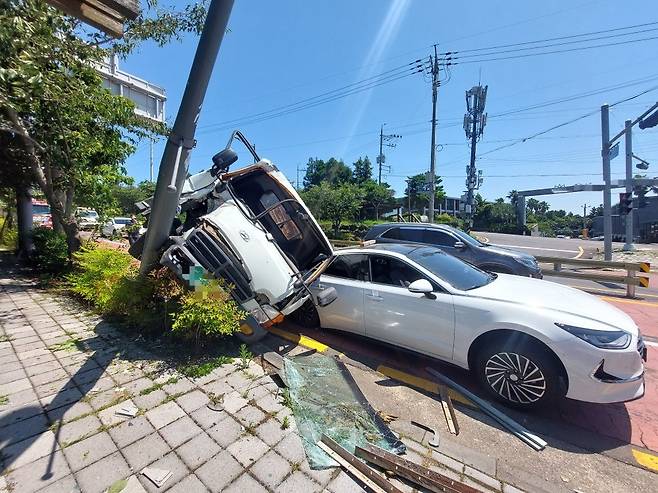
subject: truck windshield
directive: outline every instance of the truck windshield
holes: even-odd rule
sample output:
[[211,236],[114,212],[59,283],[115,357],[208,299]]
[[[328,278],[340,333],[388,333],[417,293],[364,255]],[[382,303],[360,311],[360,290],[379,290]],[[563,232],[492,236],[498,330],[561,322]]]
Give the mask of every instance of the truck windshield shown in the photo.
[[492,282],[496,278],[495,274],[491,274],[483,271],[466,262],[447,254],[438,248],[430,247],[422,247],[414,250],[408,254],[409,258],[428,270],[457,289],[464,291],[477,288]]

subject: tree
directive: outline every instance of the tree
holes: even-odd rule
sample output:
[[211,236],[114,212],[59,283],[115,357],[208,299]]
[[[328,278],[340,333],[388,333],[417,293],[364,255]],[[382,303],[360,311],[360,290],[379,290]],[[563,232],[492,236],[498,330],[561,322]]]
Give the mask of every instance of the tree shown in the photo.
[[323,182],[327,182],[333,185],[338,185],[344,183],[350,182],[352,178],[352,170],[343,162],[332,157],[326,161],[316,158],[310,158],[307,164],[306,171],[303,182],[305,188],[309,188],[316,185],[320,185]]
[[117,207],[122,215],[127,215],[133,214],[136,212],[135,207],[135,203],[146,200],[154,195],[155,191],[155,183],[148,181],[142,181],[136,186],[131,184],[115,186],[112,194],[114,199],[112,205]]
[[508,193],[507,197],[510,201],[511,204],[516,207],[517,204],[519,199],[519,195],[517,190],[513,190]]
[[364,196],[365,205],[371,206],[374,210],[375,219],[378,220],[380,207],[386,204],[390,204],[393,202],[394,192],[389,186],[390,185],[384,183],[378,184],[372,180],[368,180],[361,186]]
[[318,220],[326,218],[331,220],[334,238],[338,236],[343,219],[354,219],[362,207],[364,199],[364,195],[362,189],[354,184],[346,183],[333,187],[327,182],[322,182],[321,184],[313,186],[301,193],[302,197]]
[[373,170],[372,165],[368,157],[367,156],[364,158],[359,157],[357,161],[353,163],[353,182],[360,185],[372,180],[372,174]]
[[[405,205],[410,203],[412,210],[419,210],[428,205],[429,203],[429,189],[427,181],[427,176],[424,172],[407,178],[407,188],[404,200]],[[445,198],[445,193],[442,184],[442,180],[439,176],[435,176],[435,204],[440,203]]]
[[93,67],[113,51],[126,55],[143,40],[151,39],[161,46],[185,32],[199,32],[203,22],[204,4],[195,4],[178,11],[157,7],[157,0],[152,0],[137,19],[129,22],[126,38],[115,42],[97,32],[89,33],[77,22],[39,0],[0,0],[0,120],[0,132],[11,136],[13,146],[22,153],[22,158],[8,161],[8,169],[17,170],[27,167],[30,181],[41,189],[51,208],[54,227],[62,229],[66,234],[70,254],[79,247],[80,241],[75,215],[75,206],[80,203],[102,203],[109,195],[111,187],[125,181],[124,161],[134,148],[137,139],[154,132],[162,133],[164,129],[136,116],[131,102],[104,89]]

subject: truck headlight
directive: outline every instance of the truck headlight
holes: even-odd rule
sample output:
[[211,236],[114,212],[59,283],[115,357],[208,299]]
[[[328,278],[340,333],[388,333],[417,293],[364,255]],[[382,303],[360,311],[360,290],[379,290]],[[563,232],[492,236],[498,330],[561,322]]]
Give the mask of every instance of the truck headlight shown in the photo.
[[589,329],[560,323],[555,323],[555,325],[584,341],[596,347],[604,349],[624,349],[628,347],[631,341],[631,335],[626,332],[619,330],[606,331]]

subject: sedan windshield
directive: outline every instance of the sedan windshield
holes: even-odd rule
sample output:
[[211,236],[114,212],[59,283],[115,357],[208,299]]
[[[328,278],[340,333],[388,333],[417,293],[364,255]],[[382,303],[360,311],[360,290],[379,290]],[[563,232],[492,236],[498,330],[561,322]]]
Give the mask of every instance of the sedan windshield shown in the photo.
[[414,250],[408,254],[409,258],[428,270],[457,289],[462,290],[468,290],[480,287],[489,283],[496,278],[495,274],[491,274],[483,271],[457,258],[447,254],[439,249],[428,247],[423,247]]

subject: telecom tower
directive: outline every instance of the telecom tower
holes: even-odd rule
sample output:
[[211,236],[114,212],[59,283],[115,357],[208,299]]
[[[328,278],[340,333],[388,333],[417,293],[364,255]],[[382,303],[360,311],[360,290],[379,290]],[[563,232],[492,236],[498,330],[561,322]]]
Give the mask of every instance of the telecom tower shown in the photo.
[[467,139],[470,139],[471,152],[470,163],[466,168],[466,202],[465,211],[468,218],[469,226],[469,230],[473,225],[473,214],[475,213],[474,196],[474,191],[480,188],[483,182],[482,171],[476,170],[476,144],[482,136],[484,128],[486,124],[487,115],[484,111],[488,86],[477,85],[466,92],[466,100],[467,112],[464,117],[464,128]]

